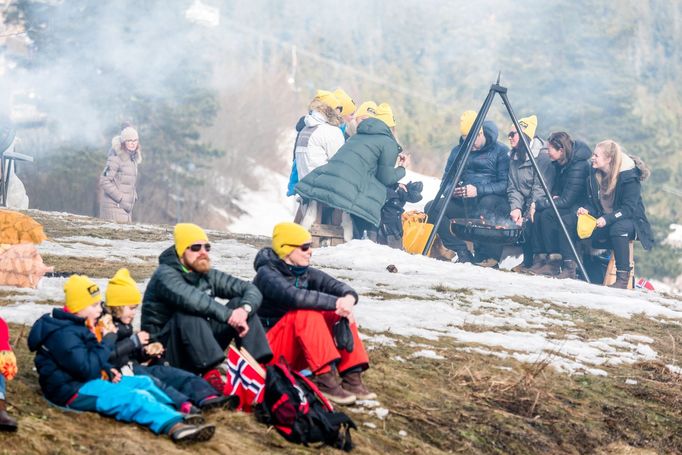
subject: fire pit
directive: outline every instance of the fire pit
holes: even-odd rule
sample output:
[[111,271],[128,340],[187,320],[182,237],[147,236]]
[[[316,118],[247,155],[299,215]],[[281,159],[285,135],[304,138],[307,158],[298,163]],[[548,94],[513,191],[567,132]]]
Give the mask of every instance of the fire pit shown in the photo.
[[453,218],[450,223],[450,232],[459,239],[475,242],[482,242],[506,245],[513,245],[519,243],[523,243],[523,226],[518,226],[512,223],[498,224],[488,223],[485,219],[469,218]]

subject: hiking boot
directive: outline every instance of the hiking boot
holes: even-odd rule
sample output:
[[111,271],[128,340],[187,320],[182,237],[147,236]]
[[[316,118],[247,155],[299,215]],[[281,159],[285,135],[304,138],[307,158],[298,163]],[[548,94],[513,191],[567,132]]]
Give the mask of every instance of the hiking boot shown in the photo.
[[[561,256],[559,255],[551,254],[547,260],[545,261],[544,265],[534,270],[534,275],[540,275],[550,277],[555,277],[560,274],[561,262]],[[533,271],[534,267],[530,270]]]
[[577,279],[577,263],[572,260],[563,260],[561,268],[561,272],[555,278],[562,279]]
[[358,400],[369,400],[376,399],[377,395],[374,393],[369,391],[362,381],[361,372],[350,372],[342,375],[342,388],[355,395]]
[[439,236],[436,236],[431,249],[428,255],[438,260],[447,261],[451,261],[455,257],[456,253],[444,246]]
[[217,409],[221,409],[234,410],[239,404],[239,397],[235,395],[225,396],[221,396],[215,395],[206,398],[199,403],[200,411],[208,411]]
[[217,391],[220,396],[224,395],[224,390],[226,382],[221,372],[217,369],[212,369],[207,372],[203,375],[203,379],[207,382]]
[[204,418],[201,414],[197,413],[188,413],[190,414],[185,414],[184,413],[182,422],[185,424],[190,425],[200,425],[206,422]]
[[616,281],[608,287],[619,289],[628,289],[629,280],[630,276],[630,271],[620,271],[616,270]]
[[18,428],[18,424],[16,420],[7,413],[6,408],[6,400],[0,400],[0,431],[9,432],[15,432]]
[[183,423],[177,423],[169,430],[169,436],[174,443],[190,443],[206,441],[211,439],[215,431],[215,426],[211,424],[197,425],[190,425]]
[[528,269],[527,273],[531,275],[538,275],[538,273],[547,263],[547,259],[545,254],[535,254],[533,258],[533,263]]
[[527,266],[523,263],[522,263],[510,269],[512,272],[524,274],[531,274],[530,269],[531,271],[532,265],[528,266]]
[[323,395],[332,402],[337,404],[348,405],[353,404],[356,400],[356,396],[352,393],[344,389],[341,384],[342,382],[336,370],[332,369],[330,372],[318,375],[313,377],[313,381]]
[[497,260],[492,258],[488,258],[483,260],[479,262],[475,262],[474,265],[485,268],[490,268],[499,269],[499,265],[498,267],[499,261]]

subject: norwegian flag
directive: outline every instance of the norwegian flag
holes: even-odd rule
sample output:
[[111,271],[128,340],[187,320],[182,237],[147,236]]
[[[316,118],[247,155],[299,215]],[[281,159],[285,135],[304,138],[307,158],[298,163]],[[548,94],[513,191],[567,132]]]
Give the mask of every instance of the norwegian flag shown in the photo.
[[227,368],[224,395],[237,395],[240,399],[240,403],[237,409],[246,412],[251,412],[253,405],[261,400],[265,381],[265,372],[261,366],[243,348],[239,352],[234,346],[230,346],[227,357],[226,364]]
[[645,289],[649,291],[655,291],[654,287],[648,280],[644,278],[640,278],[635,284],[635,288],[640,289]]

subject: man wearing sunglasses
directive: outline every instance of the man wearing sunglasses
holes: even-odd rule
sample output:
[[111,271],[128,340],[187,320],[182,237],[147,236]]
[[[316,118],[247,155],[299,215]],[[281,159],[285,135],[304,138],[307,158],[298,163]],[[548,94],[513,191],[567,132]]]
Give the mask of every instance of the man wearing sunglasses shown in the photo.
[[[170,365],[200,374],[217,389],[221,391],[224,384],[218,368],[225,359],[225,350],[233,339],[242,346],[260,363],[266,363],[273,357],[265,333],[256,312],[261,303],[262,297],[259,291],[253,284],[212,268],[210,256],[211,246],[205,233],[199,226],[187,223],[179,223],[174,230],[175,245],[168,248],[159,257],[159,266],[151,278],[144,295],[141,319],[142,330],[146,330],[155,341],[159,341],[166,347],[166,360]],[[227,304],[220,303],[215,298],[230,299]]]

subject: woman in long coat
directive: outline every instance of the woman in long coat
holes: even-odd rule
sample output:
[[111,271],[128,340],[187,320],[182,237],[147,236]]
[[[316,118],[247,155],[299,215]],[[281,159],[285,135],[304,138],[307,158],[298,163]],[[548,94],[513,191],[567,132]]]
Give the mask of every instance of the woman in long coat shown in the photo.
[[120,135],[112,140],[112,148],[109,153],[106,165],[99,179],[100,195],[100,218],[118,223],[132,223],[132,210],[137,199],[136,184],[138,166],[142,159],[137,130],[129,126],[123,129]]

